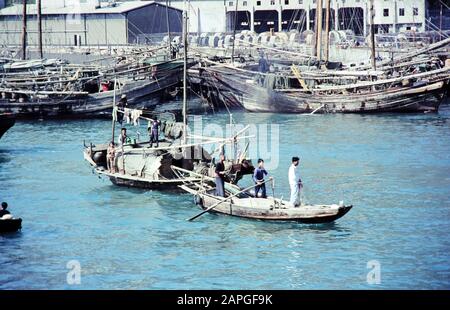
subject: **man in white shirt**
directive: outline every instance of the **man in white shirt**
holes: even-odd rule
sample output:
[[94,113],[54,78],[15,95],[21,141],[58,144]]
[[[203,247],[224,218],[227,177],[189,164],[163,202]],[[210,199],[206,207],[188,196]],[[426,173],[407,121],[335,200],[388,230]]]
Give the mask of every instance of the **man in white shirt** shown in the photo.
[[300,190],[302,186],[302,183],[299,174],[299,169],[298,167],[300,160],[298,157],[293,157],[291,166],[290,166],[288,175],[290,188],[291,192],[290,198],[290,202],[294,207],[298,207],[300,204],[299,198],[300,196]]

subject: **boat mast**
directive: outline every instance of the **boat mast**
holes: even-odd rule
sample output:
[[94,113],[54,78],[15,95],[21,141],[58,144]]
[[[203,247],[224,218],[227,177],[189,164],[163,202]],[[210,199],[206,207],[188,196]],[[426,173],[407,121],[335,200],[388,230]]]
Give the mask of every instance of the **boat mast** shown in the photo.
[[37,12],[38,30],[38,50],[40,59],[43,59],[43,55],[42,30],[42,9],[41,0],[37,0]]
[[320,63],[322,54],[322,33],[323,13],[323,5],[322,0],[317,0],[316,13],[316,27],[317,31],[316,32],[316,55],[318,60],[320,65]]
[[232,50],[232,54],[231,58],[232,64],[234,64],[234,60],[235,44],[237,25],[238,6],[238,0],[236,0],[235,12],[234,17],[234,24],[233,35]]
[[188,50],[187,45],[187,36],[188,30],[187,19],[188,21],[187,13],[186,0],[184,0],[183,21],[183,39],[184,55],[183,78],[183,136],[182,143],[185,145],[187,141],[187,54]]
[[441,1],[440,12],[440,29],[439,27],[440,40],[444,39],[443,38],[442,34],[443,18],[443,5]]
[[168,43],[168,48],[170,59],[172,58],[171,47],[171,38],[170,29],[169,16],[169,12],[168,5],[169,7],[168,0],[166,0],[166,23],[167,27]]
[[371,57],[371,61],[372,69],[375,70],[376,70],[375,50],[375,35],[374,12],[374,0],[370,0],[370,37]]
[[330,10],[331,0],[325,0],[326,2],[326,11],[325,30],[325,44],[324,59],[326,63],[329,61],[329,41],[330,21]]
[[23,20],[22,39],[22,60],[26,60],[27,39],[27,0],[23,0],[23,14],[22,12]]
[[111,140],[114,144],[115,136],[115,127],[116,119],[114,119],[114,115],[116,106],[116,99],[117,77],[115,77],[114,82],[113,99],[113,115],[112,120],[112,140]]

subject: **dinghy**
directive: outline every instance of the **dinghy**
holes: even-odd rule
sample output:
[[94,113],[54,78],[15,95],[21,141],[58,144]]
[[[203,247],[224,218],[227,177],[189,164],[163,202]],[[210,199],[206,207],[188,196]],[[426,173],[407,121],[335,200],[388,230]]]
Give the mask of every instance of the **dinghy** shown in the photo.
[[0,233],[15,232],[21,229],[22,227],[22,219],[18,218],[19,219],[11,218],[9,219],[0,219]]
[[[316,223],[327,223],[332,222],[342,217],[351,210],[352,205],[336,204],[326,204],[304,205],[295,207],[286,201],[272,197],[262,198],[257,198],[249,192],[254,186],[244,189],[229,183],[225,184],[226,197],[220,197],[215,195],[215,189],[212,185],[212,179],[204,177],[202,182],[191,182],[180,185],[180,188],[189,193],[194,195],[196,204],[200,206],[204,211],[188,220],[193,220],[205,213],[210,212],[252,219],[285,222]],[[176,167],[172,167],[173,169],[182,170]],[[270,179],[265,182],[270,182]]]

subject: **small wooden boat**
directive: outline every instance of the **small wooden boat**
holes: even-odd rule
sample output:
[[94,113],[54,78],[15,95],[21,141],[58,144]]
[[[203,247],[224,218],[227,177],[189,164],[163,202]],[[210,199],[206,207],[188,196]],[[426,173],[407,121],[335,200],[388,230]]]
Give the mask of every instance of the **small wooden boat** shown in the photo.
[[13,114],[9,113],[0,113],[0,139],[15,123],[15,117]]
[[[205,213],[210,212],[252,219],[285,222],[316,223],[327,223],[332,222],[340,218],[350,211],[353,205],[335,204],[302,205],[297,207],[292,206],[289,202],[272,197],[264,198],[257,198],[247,191],[252,188],[242,189],[233,184],[225,183],[225,197],[220,197],[215,195],[215,189],[211,185],[212,179],[203,178],[204,183],[192,182],[179,186],[183,190],[194,195],[196,204],[205,211],[190,219],[190,221]],[[179,168],[174,169],[181,170]]]
[[21,229],[22,227],[22,219],[18,218],[19,219],[12,218],[14,219],[0,219],[0,233],[15,232]]

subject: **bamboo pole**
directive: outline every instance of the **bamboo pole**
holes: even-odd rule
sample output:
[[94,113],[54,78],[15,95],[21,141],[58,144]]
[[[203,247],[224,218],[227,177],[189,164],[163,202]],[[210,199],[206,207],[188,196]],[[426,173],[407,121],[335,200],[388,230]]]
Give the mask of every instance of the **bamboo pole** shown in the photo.
[[236,1],[236,4],[234,18],[234,24],[233,35],[232,50],[232,54],[231,59],[233,66],[234,64],[234,59],[235,45],[236,35],[237,25],[238,7],[238,0],[234,0]]
[[40,59],[43,59],[43,51],[42,32],[42,9],[41,0],[37,0],[37,12],[38,30],[38,50]]
[[116,120],[114,118],[114,112],[116,105],[116,95],[117,81],[115,77],[114,84],[113,102],[113,109],[112,126],[112,141],[114,144],[115,138],[115,128]]
[[187,140],[187,54],[188,50],[187,43],[187,35],[188,31],[187,20],[188,19],[186,7],[186,0],[184,0],[183,21],[183,35],[184,57],[183,80],[183,110],[182,108],[183,116],[183,135],[182,144],[186,144]]
[[322,59],[322,34],[323,14],[323,0],[317,0],[316,17],[317,29],[316,38],[317,44],[316,55],[318,59],[319,63]]
[[24,0],[22,1],[23,5],[23,11],[22,16],[23,20],[22,39],[22,60],[26,60],[27,52],[26,54],[27,44],[27,0]]
[[370,0],[370,33],[371,61],[372,69],[375,70],[376,70],[375,50],[375,33],[374,14],[375,16],[374,9],[374,0]]
[[325,42],[324,59],[327,64],[329,60],[329,42],[330,22],[330,13],[331,7],[330,9],[331,1],[332,0],[325,0],[326,2],[326,11],[325,30]]

